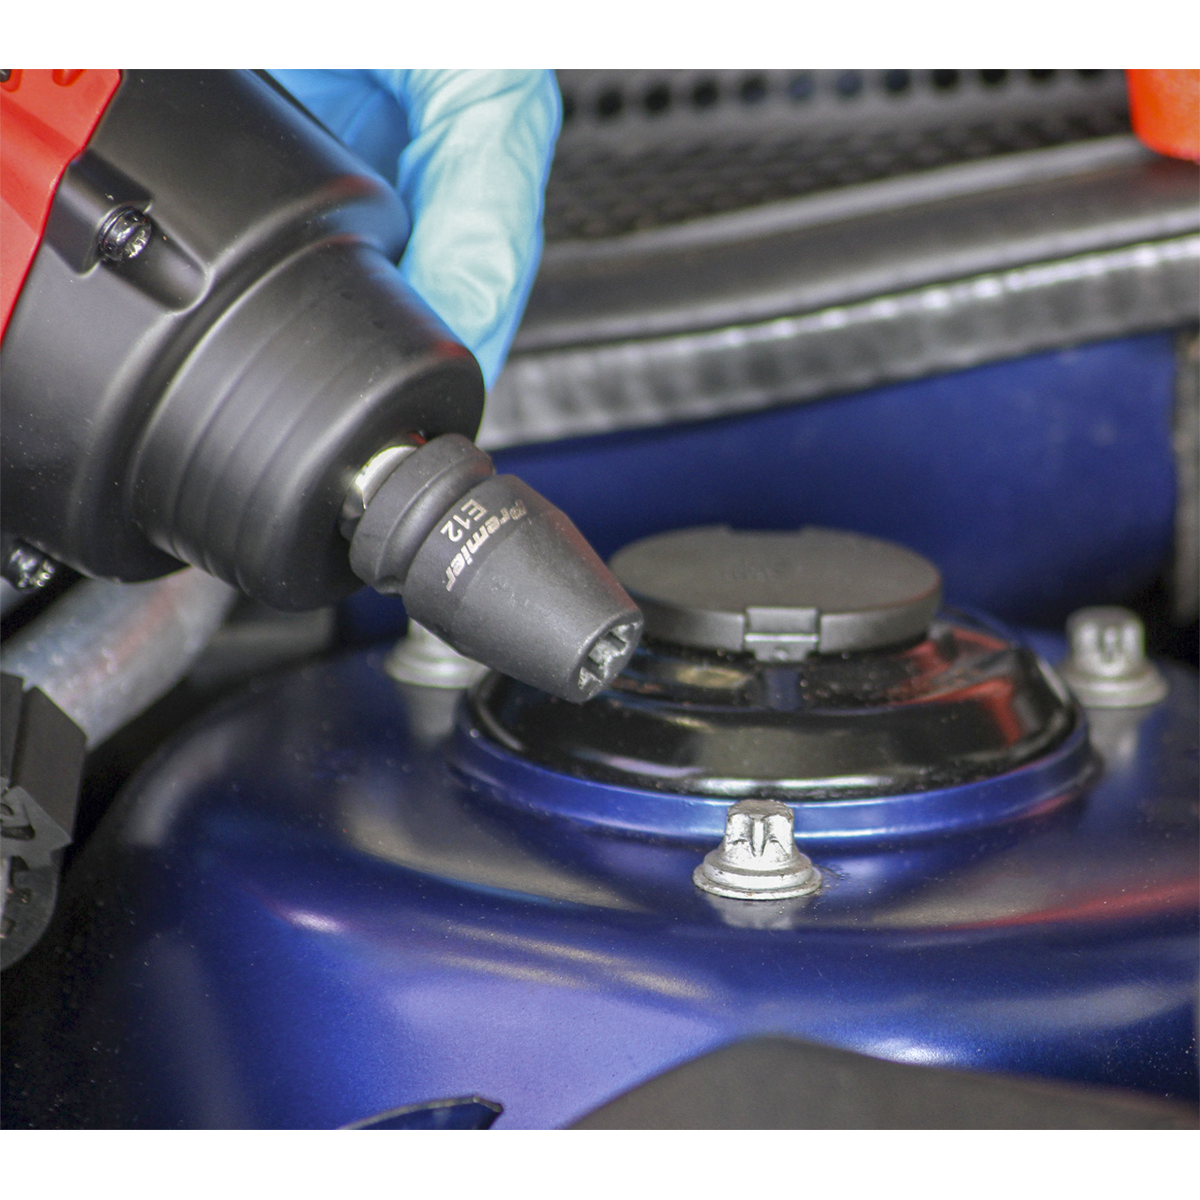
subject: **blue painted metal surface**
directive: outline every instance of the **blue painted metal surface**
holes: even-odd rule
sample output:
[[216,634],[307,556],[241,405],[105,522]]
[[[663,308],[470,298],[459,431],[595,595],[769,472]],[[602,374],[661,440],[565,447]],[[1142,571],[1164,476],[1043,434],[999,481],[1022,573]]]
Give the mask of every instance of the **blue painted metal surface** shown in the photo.
[[260,688],[212,714],[139,778],[109,816],[68,882],[54,971],[63,1001],[8,1031],[13,1062],[37,1061],[37,1074],[8,1119],[78,1125],[334,1127],[437,1099],[478,1094],[505,1105],[497,1128],[560,1126],[661,1070],[746,1035],[781,1032],[898,1061],[948,1065],[1131,1087],[1160,1095],[1195,1096],[1197,709],[1195,673],[1170,666],[1171,696],[1153,709],[1100,714],[1091,731],[1107,766],[1082,797],[1035,818],[922,840],[829,849],[814,855],[829,883],[813,900],[764,905],[708,898],[691,886],[691,869],[710,843],[623,836],[498,805],[446,761],[452,715],[447,694],[393,685],[374,650],[312,666]]
[[[855,530],[895,540],[928,556],[943,572],[949,604],[980,607],[1006,620],[1057,628],[1074,607],[1126,602],[1152,582],[1170,555],[1175,492],[1171,437],[1175,366],[1172,334],[1163,333],[1109,341],[749,415],[506,450],[495,455],[498,470],[517,474],[567,512],[604,557],[634,539],[671,529],[723,521],[740,528],[786,529],[811,523]],[[346,605],[347,628],[357,641],[399,632],[404,621],[399,603],[364,591]]]

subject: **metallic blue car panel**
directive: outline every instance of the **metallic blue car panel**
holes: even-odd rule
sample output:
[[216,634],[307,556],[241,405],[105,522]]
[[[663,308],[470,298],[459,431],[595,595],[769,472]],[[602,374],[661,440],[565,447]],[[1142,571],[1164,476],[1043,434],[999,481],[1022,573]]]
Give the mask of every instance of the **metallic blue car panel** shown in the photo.
[[[473,1095],[504,1104],[496,1128],[560,1126],[664,1069],[749,1034],[784,1033],[889,1059],[1124,1086],[1163,1096],[1195,1096],[1197,707],[1195,673],[1170,666],[1171,696],[1153,709],[1101,714],[1092,731],[1104,773],[1082,796],[1038,816],[930,838],[813,852],[829,883],[817,898],[772,905],[710,899],[691,886],[691,870],[712,839],[672,840],[607,832],[551,815],[552,794],[540,816],[497,804],[445,755],[451,720],[446,693],[394,685],[374,650],[312,666],[255,689],[212,714],[140,776],[109,816],[68,882],[57,968],[66,985],[62,1007],[9,1033],[15,1063],[37,1056],[40,1073],[20,1101],[43,1121],[78,1125],[340,1127],[407,1105]],[[1062,653],[1052,639],[1038,639],[1043,653]]]
[[497,469],[518,474],[568,513],[604,557],[640,536],[686,526],[724,522],[739,528],[787,529],[815,523],[897,540],[931,559],[943,571],[947,603],[977,607],[1008,621],[1056,626],[1079,605],[1123,601],[1151,582],[1169,556],[1175,492],[1170,444],[1175,365],[1172,335],[1154,334],[1077,347],[753,415],[503,451],[496,455]]

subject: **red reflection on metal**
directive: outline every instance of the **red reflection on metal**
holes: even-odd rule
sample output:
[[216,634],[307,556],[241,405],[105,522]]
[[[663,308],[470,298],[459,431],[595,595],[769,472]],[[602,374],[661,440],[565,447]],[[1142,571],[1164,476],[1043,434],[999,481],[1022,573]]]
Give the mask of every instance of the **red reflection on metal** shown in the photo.
[[1015,688],[1012,679],[994,678],[981,681],[958,692],[956,698],[960,701],[974,701],[987,711],[1004,740],[1006,746],[1015,745],[1026,733],[1013,707]]
[[955,924],[955,928],[995,928],[1055,922],[1109,920],[1174,911],[1194,909],[1200,901],[1200,883],[1192,880],[1174,882],[1133,892],[1084,897],[1060,907],[1017,913],[980,921]]

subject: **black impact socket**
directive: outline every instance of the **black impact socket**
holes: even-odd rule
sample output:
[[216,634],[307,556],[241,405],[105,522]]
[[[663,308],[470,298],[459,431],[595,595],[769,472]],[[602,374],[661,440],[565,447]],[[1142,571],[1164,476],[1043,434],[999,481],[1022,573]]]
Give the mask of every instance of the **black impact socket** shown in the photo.
[[568,701],[583,703],[604,688],[627,663],[641,637],[642,614],[567,516],[514,475],[496,476],[490,458],[462,435],[446,433],[405,457],[373,494],[353,534],[349,559],[356,574],[379,591],[402,594],[409,615],[468,657]]

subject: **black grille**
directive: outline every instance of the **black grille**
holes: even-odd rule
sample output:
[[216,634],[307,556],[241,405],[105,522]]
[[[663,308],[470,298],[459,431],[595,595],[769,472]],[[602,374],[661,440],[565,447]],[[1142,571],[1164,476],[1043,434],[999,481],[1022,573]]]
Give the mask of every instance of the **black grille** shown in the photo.
[[559,71],[565,121],[547,193],[546,232],[549,241],[606,237],[959,162],[1127,131],[1129,127],[1123,75],[1120,71]]

